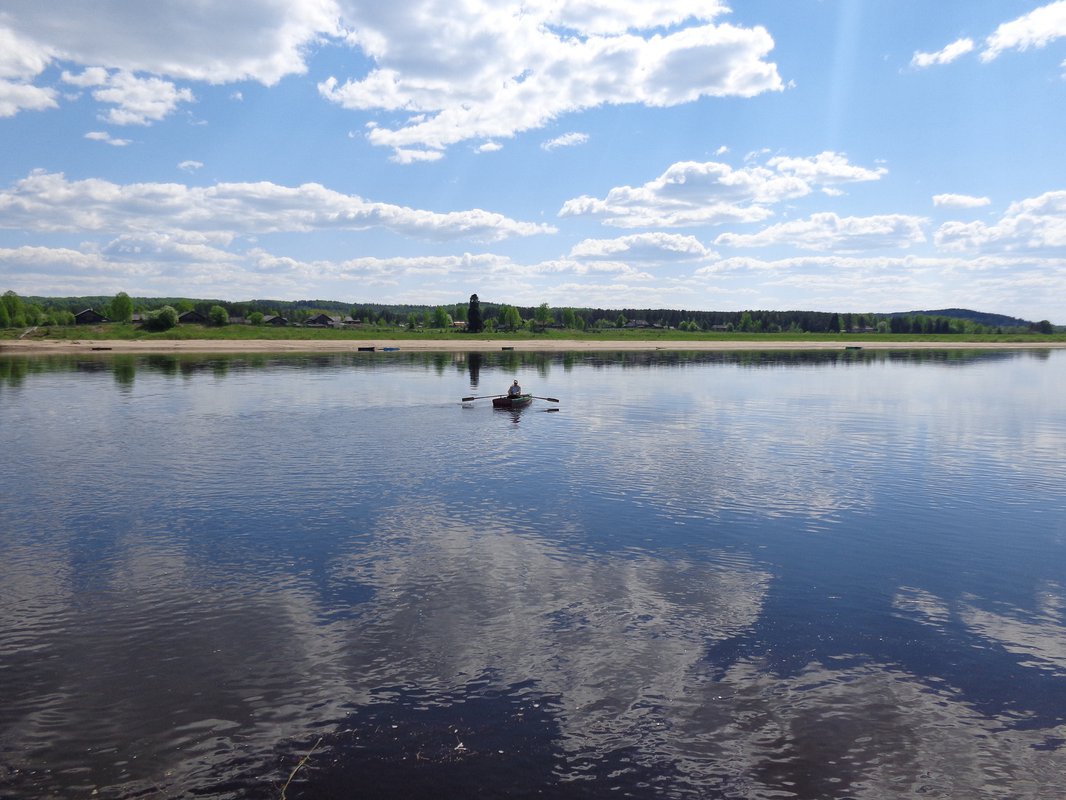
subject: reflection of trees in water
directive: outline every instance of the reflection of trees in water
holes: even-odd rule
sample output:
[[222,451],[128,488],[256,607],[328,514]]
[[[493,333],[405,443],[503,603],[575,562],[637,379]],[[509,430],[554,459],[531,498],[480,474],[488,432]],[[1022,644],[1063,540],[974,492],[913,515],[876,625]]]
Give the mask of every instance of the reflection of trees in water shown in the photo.
[[244,370],[279,369],[358,369],[368,371],[399,367],[428,369],[443,375],[450,366],[469,373],[472,387],[478,384],[482,368],[513,373],[522,369],[533,369],[544,380],[555,366],[570,372],[578,364],[595,368],[638,368],[699,366],[716,364],[758,368],[782,368],[826,365],[855,366],[888,362],[953,366],[962,366],[1020,358],[1048,360],[1051,350],[1026,350],[996,350],[728,351],[556,351],[446,352],[442,351],[371,353],[307,354],[95,354],[0,357],[0,379],[12,385],[31,375],[72,371],[114,371],[119,384],[128,385],[138,371],[189,376],[209,371],[215,378]]
[[483,358],[482,353],[474,352],[467,355],[467,367],[469,372],[471,388],[476,389],[479,384],[480,372]]

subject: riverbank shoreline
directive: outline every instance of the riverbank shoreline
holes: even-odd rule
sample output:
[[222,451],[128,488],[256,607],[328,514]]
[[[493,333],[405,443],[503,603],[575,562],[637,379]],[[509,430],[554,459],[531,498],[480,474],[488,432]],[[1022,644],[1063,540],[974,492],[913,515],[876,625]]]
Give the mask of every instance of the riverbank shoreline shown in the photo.
[[963,350],[1064,349],[1066,342],[1039,342],[907,341],[899,342],[852,339],[811,341],[785,340],[752,341],[744,340],[631,340],[619,341],[585,340],[473,339],[461,342],[453,340],[371,339],[362,340],[148,340],[13,340],[0,342],[0,355],[41,355],[107,353],[124,354],[184,354],[303,353],[338,353],[393,350],[423,352],[487,352],[509,350],[531,352],[680,351],[829,350],[854,349],[877,350]]

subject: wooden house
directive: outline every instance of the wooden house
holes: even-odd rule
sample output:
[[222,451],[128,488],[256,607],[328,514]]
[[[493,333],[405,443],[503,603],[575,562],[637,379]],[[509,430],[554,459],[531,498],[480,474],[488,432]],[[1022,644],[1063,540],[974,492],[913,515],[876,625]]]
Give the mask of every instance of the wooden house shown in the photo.
[[333,316],[323,313],[319,313],[305,321],[305,326],[322,327],[341,327],[344,319],[340,316]]
[[179,324],[207,324],[207,318],[201,313],[195,310],[182,312],[178,318]]
[[76,324],[96,324],[106,322],[107,318],[103,315],[90,308],[78,312],[74,315]]

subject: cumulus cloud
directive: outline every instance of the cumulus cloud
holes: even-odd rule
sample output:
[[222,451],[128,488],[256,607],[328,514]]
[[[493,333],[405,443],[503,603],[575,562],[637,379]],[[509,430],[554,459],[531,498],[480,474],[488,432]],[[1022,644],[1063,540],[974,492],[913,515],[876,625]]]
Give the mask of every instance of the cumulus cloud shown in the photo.
[[937,231],[934,238],[936,246],[947,250],[1008,251],[1029,251],[1060,250],[1066,246],[1066,191],[1051,191],[1037,197],[1012,203],[1000,220],[994,223],[953,221],[943,224]]
[[783,175],[798,177],[809,184],[823,187],[846,183],[878,180],[889,172],[885,167],[867,168],[849,163],[844,155],[829,151],[825,151],[813,157],[801,158],[779,156],[767,160],[767,166]]
[[989,205],[991,201],[988,197],[980,197],[958,194],[939,194],[932,197],[934,205],[939,207],[962,208],[975,208]]
[[574,258],[597,259],[616,259],[623,258],[634,261],[667,261],[671,262],[701,260],[718,257],[715,252],[707,248],[696,237],[658,232],[621,237],[613,239],[587,239],[580,242],[571,249],[570,256]]
[[0,117],[58,106],[58,95],[53,88],[35,86],[33,82],[50,64],[73,65],[85,69],[64,72],[64,80],[73,85],[93,89],[92,98],[111,107],[103,117],[112,124],[150,124],[167,116],[180,103],[193,101],[191,89],[179,88],[167,78],[216,84],[249,79],[271,86],[286,76],[306,72],[305,56],[312,45],[328,39],[341,40],[340,10],[335,0],[301,0],[285,3],[274,0],[240,0],[230,3],[128,3],[117,0],[88,4],[74,0],[58,0],[44,4],[30,0],[6,0],[0,19]]
[[192,172],[201,169],[204,165],[202,162],[194,160],[186,160],[178,163],[178,168],[184,171]]
[[41,110],[57,106],[56,93],[53,89],[34,86],[31,81],[46,68],[52,56],[51,52],[47,49],[16,35],[13,31],[0,25],[0,118],[13,116],[24,110]]
[[541,144],[542,149],[549,151],[562,147],[569,147],[584,144],[588,142],[589,138],[587,134],[579,132],[570,132],[547,141]]
[[44,4],[30,0],[6,0],[4,23],[23,40],[42,43],[50,55],[71,63],[217,84],[250,79],[271,86],[287,75],[304,73],[307,48],[325,36],[340,36],[339,10],[335,0],[299,0],[291,3],[272,0],[239,0],[229,3],[127,3],[120,0],[107,0],[89,5],[77,0],[57,0]]
[[116,106],[108,111],[104,119],[111,124],[120,125],[138,124],[146,125],[164,118],[176,109],[179,103],[194,101],[194,96],[188,88],[179,89],[174,83],[156,78],[140,78],[124,71],[111,74],[100,68],[89,68],[78,74],[63,72],[64,82],[83,88],[93,88],[92,97],[99,102]]
[[114,138],[108,132],[102,131],[92,131],[85,134],[84,138],[95,141],[106,143],[113,146],[120,147],[127,146],[132,143],[132,140],[121,138]]
[[376,126],[367,133],[371,143],[396,149],[413,148],[441,150],[469,138],[501,139],[542,126],[563,114],[613,104],[638,104],[664,108],[708,97],[747,97],[784,88],[775,65],[765,59],[775,44],[766,30],[716,22],[727,9],[719,2],[634,4],[532,2],[476,0],[458,6],[434,0],[420,0],[405,4],[351,3],[345,8],[350,41],[374,62],[368,75],[345,79],[331,77],[318,85],[322,96],[346,108],[402,114],[391,126]]
[[474,0],[458,5],[437,0],[384,4],[367,0],[241,0],[227,4],[129,3],[109,0],[89,6],[77,0],[8,0],[0,31],[0,115],[55,105],[55,92],[32,84],[50,63],[70,67],[67,77],[109,108],[106,119],[114,124],[151,124],[193,99],[191,89],[176,86],[177,80],[219,84],[253,80],[271,87],[288,75],[306,74],[308,53],[325,44],[359,49],[371,65],[365,74],[331,76],[318,84],[321,96],[346,108],[384,112],[386,120],[366,132],[370,142],[393,149],[395,162],[432,161],[434,152],[469,139],[495,140],[540,127],[566,113],[615,104],[669,107],[709,97],[748,97],[785,88],[774,63],[767,59],[775,44],[765,28],[721,22],[730,9],[716,0],[670,0],[656,4],[613,3],[591,0],[561,4],[552,0]]
[[679,162],[672,165],[659,177],[639,187],[623,186],[611,189],[603,200],[584,195],[567,201],[559,212],[561,217],[589,215],[601,217],[606,224],[618,227],[677,227],[712,224],[761,222],[772,215],[771,206],[788,200],[806,196],[817,188],[830,189],[843,183],[878,180],[888,171],[882,167],[871,169],[850,164],[842,154],[824,152],[814,157],[798,158],[780,156],[769,159],[764,166],[752,163],[738,170],[722,162]]
[[736,247],[761,247],[775,245],[784,245],[813,250],[838,250],[849,251],[890,247],[906,247],[926,241],[922,228],[925,218],[904,215],[879,215],[864,217],[841,217],[831,211],[812,215],[808,218],[770,226],[754,234],[723,233],[715,241],[716,245]]
[[220,183],[206,188],[169,183],[117,184],[99,179],[69,181],[63,174],[37,171],[0,193],[0,226],[41,232],[185,230],[214,232],[227,237],[239,233],[265,233],[289,231],[386,229],[404,235],[438,241],[465,238],[491,241],[555,231],[551,226],[522,222],[480,209],[442,213],[368,201],[358,196],[341,194],[314,182],[290,188],[268,182],[248,183]]
[[985,48],[981,54],[981,60],[987,62],[993,60],[1007,50],[1025,50],[1031,47],[1040,48],[1059,38],[1066,36],[1066,0],[1056,0],[1009,22],[1000,25],[985,41]]
[[962,38],[953,42],[937,52],[915,52],[911,61],[911,66],[919,69],[937,65],[949,64],[961,56],[974,50],[975,45],[972,39]]
[[4,80],[0,78],[0,118],[14,116],[22,111],[38,111],[58,106],[55,91],[49,88],[40,88],[24,82]]

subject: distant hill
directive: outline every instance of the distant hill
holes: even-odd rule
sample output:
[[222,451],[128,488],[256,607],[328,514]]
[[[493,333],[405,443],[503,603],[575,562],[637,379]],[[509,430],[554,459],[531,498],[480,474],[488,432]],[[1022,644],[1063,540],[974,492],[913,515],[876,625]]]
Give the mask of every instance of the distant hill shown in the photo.
[[967,309],[951,308],[947,309],[894,312],[887,316],[894,317],[913,317],[918,316],[943,317],[967,320],[976,324],[1002,328],[1021,327],[1027,328],[1031,325],[1030,321],[999,314],[981,312]]

